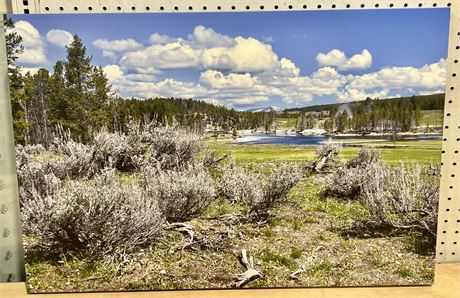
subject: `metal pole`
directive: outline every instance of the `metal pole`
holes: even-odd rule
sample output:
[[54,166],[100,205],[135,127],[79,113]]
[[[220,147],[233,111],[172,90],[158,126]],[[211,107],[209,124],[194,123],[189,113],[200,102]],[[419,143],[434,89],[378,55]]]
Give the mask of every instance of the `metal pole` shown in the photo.
[[[24,253],[22,241],[22,235],[18,194],[18,188],[13,128],[13,124],[10,95],[5,33],[3,23],[0,32],[0,282],[19,282],[25,280],[24,265]],[[3,15],[2,21],[6,20],[6,15]]]

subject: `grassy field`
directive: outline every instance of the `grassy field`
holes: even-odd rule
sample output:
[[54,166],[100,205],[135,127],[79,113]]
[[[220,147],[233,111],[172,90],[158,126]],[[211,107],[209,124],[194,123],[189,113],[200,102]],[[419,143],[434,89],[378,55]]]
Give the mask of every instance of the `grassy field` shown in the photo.
[[[277,160],[282,161],[303,162],[308,161],[314,158],[315,147],[303,146],[279,145],[240,145],[229,142],[221,142],[207,141],[209,148],[220,153],[230,153],[235,157],[238,162],[260,162]],[[436,164],[440,162],[441,156],[440,152],[441,148],[441,140],[437,141],[424,141],[376,142],[366,143],[366,146],[373,146],[377,147],[390,146],[397,148],[381,148],[380,150],[383,160],[390,163],[396,163],[401,160],[405,162],[414,162],[430,164],[431,163]],[[347,159],[357,154],[359,147],[343,147],[341,158]]]

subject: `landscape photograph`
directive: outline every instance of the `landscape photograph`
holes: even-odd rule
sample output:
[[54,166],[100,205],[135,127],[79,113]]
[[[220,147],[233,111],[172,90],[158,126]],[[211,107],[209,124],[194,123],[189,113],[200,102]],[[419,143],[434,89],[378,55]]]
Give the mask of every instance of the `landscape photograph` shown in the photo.
[[429,285],[433,283],[444,107],[449,18],[448,9],[392,10],[136,14],[18,15],[5,19],[10,88],[28,293],[204,289]]

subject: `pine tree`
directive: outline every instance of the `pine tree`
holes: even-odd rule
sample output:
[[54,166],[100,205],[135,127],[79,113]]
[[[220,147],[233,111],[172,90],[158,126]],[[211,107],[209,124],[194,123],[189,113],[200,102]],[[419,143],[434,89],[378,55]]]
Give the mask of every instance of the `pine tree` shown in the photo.
[[78,138],[81,142],[86,142],[90,140],[91,129],[88,125],[89,115],[89,110],[93,110],[91,100],[88,95],[93,88],[91,78],[93,68],[91,65],[91,58],[86,53],[86,48],[79,37],[75,34],[73,41],[67,48],[67,58],[64,63],[65,91],[65,96],[68,100],[68,104],[65,111],[67,128],[70,130],[74,138]]
[[415,124],[416,126],[420,126],[421,125],[422,115],[420,107],[417,105],[414,111],[414,116]]
[[50,91],[50,79],[48,70],[42,68],[32,77],[29,72],[24,79],[24,92],[27,98],[27,102],[28,118],[30,126],[30,142],[34,144],[42,144],[46,147],[48,147],[51,141],[51,136],[50,127],[48,119],[48,104],[51,92]]
[[111,91],[111,87],[108,83],[108,80],[102,68],[100,67],[93,67],[91,75],[91,85],[92,89],[87,96],[88,101],[88,124],[93,130],[97,130],[103,127],[110,128],[111,117],[109,109],[109,95]]
[[4,27],[7,33],[6,36],[6,45],[8,70],[10,81],[10,92],[12,111],[15,143],[25,144],[27,141],[29,126],[27,119],[27,114],[23,92],[22,88],[23,88],[22,76],[20,70],[20,66],[16,65],[15,63],[19,56],[24,50],[22,43],[22,37],[18,34],[12,31],[14,25],[13,20],[9,18],[4,21]]
[[333,131],[332,122],[332,120],[330,119],[326,119],[324,122],[324,129],[327,130],[325,131],[329,133]]
[[50,125],[53,129],[59,126],[68,129],[71,124],[68,116],[69,104],[68,98],[65,90],[64,65],[64,61],[58,60],[55,64],[53,73],[50,78],[50,98],[48,104],[48,116]]
[[70,131],[72,137],[81,141],[86,142],[90,141],[93,133],[103,127],[112,128],[114,124],[109,101],[111,87],[108,83],[108,80],[101,67],[95,67],[91,65],[91,57],[87,56],[85,44],[76,34],[73,41],[67,48],[67,56],[65,61],[59,61],[55,64],[54,73],[51,78],[52,85],[50,98],[49,109],[50,121],[54,126],[59,125],[65,129]]
[[347,128],[348,123],[348,115],[346,111],[344,111],[339,115],[337,123],[337,131],[340,132],[345,132]]

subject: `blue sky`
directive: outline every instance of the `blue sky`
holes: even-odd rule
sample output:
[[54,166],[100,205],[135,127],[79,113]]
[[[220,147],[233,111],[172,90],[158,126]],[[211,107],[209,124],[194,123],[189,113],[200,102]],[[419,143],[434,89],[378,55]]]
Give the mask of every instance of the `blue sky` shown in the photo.
[[416,9],[412,10],[325,11],[289,12],[161,14],[71,15],[38,15],[12,16],[18,24],[17,32],[24,35],[26,51],[19,63],[32,71],[38,67],[45,67],[51,70],[55,60],[65,58],[65,46],[71,39],[70,35],[77,34],[83,39],[94,64],[103,66],[115,89],[123,96],[147,97],[162,96],[193,97],[241,109],[274,105],[281,107],[301,106],[363,99],[367,96],[378,97],[435,93],[443,90],[448,39],[449,9]]

